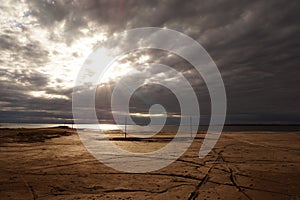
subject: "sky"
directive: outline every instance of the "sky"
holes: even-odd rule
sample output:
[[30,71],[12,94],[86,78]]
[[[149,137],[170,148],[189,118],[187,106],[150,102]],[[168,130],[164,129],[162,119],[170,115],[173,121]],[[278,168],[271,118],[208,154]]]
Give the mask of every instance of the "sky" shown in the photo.
[[[158,27],[171,29],[184,33],[198,42],[205,48],[218,67],[224,82],[227,98],[227,109],[226,124],[248,123],[300,123],[300,54],[300,33],[299,18],[300,2],[295,0],[287,1],[280,0],[260,1],[251,0],[247,1],[227,0],[222,1],[198,0],[183,1],[179,0],[155,0],[151,1],[141,0],[87,0],[83,1],[73,0],[14,0],[2,2],[0,9],[0,67],[0,123],[66,123],[72,121],[72,93],[77,74],[89,55],[112,35],[135,28],[146,27]],[[97,89],[96,104],[98,119],[111,123],[110,97],[116,83],[124,76],[130,77],[135,75],[131,70],[139,70],[141,65],[148,62],[162,63],[170,66],[181,73],[187,78],[194,89],[198,99],[203,123],[209,122],[210,114],[210,98],[204,81],[186,60],[169,52],[152,49],[146,49],[128,53],[127,55],[114,63],[112,71],[108,73]],[[175,121],[180,114],[178,102],[170,90],[159,85],[147,84],[137,90],[130,101],[130,110],[137,123],[140,119],[147,121],[149,106],[160,102],[172,116]],[[169,72],[161,73],[149,79],[149,74],[153,73],[153,69],[147,68],[142,70],[146,82],[152,80],[159,79],[176,83],[176,78]],[[122,40],[114,46],[103,47],[107,53],[117,47],[122,48]]]

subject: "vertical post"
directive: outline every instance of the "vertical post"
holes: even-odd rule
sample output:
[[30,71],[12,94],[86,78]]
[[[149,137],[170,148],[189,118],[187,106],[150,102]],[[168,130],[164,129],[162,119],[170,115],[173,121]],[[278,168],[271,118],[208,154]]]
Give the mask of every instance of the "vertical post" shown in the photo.
[[191,139],[192,137],[192,117],[190,115],[190,129]]
[[124,132],[125,136],[125,140],[126,139],[126,135],[127,127],[127,116],[125,116],[125,134]]

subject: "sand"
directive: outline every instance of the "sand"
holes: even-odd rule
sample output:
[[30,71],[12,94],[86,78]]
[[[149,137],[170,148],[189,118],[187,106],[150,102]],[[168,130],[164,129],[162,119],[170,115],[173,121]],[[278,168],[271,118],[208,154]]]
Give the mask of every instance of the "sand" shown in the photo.
[[[144,199],[286,199],[300,199],[300,132],[263,132],[257,131],[251,132],[224,132],[214,149],[205,159],[198,159],[198,153],[204,134],[200,132],[194,142],[185,154],[169,166],[154,172],[142,174],[130,174],[114,170],[97,161],[83,146],[75,130],[64,128],[45,128],[43,129],[0,129],[0,199]],[[141,149],[143,150],[159,147],[161,143],[154,141],[129,141],[115,140],[116,144],[124,148]]]

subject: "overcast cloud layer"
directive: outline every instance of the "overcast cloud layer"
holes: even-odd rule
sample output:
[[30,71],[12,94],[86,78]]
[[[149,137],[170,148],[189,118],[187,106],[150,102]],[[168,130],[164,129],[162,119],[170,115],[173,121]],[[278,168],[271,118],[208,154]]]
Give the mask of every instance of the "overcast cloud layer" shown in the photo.
[[[0,6],[0,54],[0,107],[0,122],[44,122],[63,123],[72,120],[71,103],[71,97],[73,84],[79,70],[89,53],[104,40],[115,33],[133,28],[144,27],[164,27],[176,30],[184,33],[196,40],[206,49],[217,65],[221,73],[226,87],[228,102],[228,110],[227,123],[300,123],[300,54],[300,37],[299,17],[300,5],[299,1],[272,0],[268,1],[241,1],[227,0],[223,1],[171,0],[144,1],[106,0],[72,1],[46,0],[16,1],[7,1]],[[202,80],[192,69],[187,62],[173,55],[167,56],[166,52],[149,50],[142,52],[134,52],[119,62],[120,66],[134,67],[134,63],[152,61],[168,64],[184,74],[189,79],[199,98],[201,110],[205,120],[209,119],[210,110],[209,96]],[[138,91],[131,110],[134,113],[144,113],[152,102],[144,103],[140,101],[139,96],[149,95],[163,104],[171,101],[170,112],[175,114],[178,110],[177,102],[172,100],[174,96],[164,89],[155,86]],[[98,90],[100,103],[97,108],[100,112],[100,116],[109,120],[111,117],[106,107],[111,89],[118,77]],[[166,72],[164,78],[170,78]]]

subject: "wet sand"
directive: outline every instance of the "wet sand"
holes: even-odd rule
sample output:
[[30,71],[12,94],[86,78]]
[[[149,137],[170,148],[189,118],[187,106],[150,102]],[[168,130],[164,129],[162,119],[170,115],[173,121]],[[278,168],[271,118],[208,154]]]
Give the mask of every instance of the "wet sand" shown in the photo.
[[[265,131],[233,132],[224,132],[212,152],[202,160],[197,157],[204,133],[199,133],[191,146],[185,154],[169,166],[154,172],[143,174],[130,174],[114,170],[98,162],[83,146],[75,130],[64,128],[46,128],[42,129],[0,129],[0,199],[132,199],[262,199],[300,199],[300,132],[269,132]],[[121,147],[128,150],[143,151],[161,146],[165,142],[160,140],[148,141],[125,141],[121,139],[115,139],[114,142]]]

